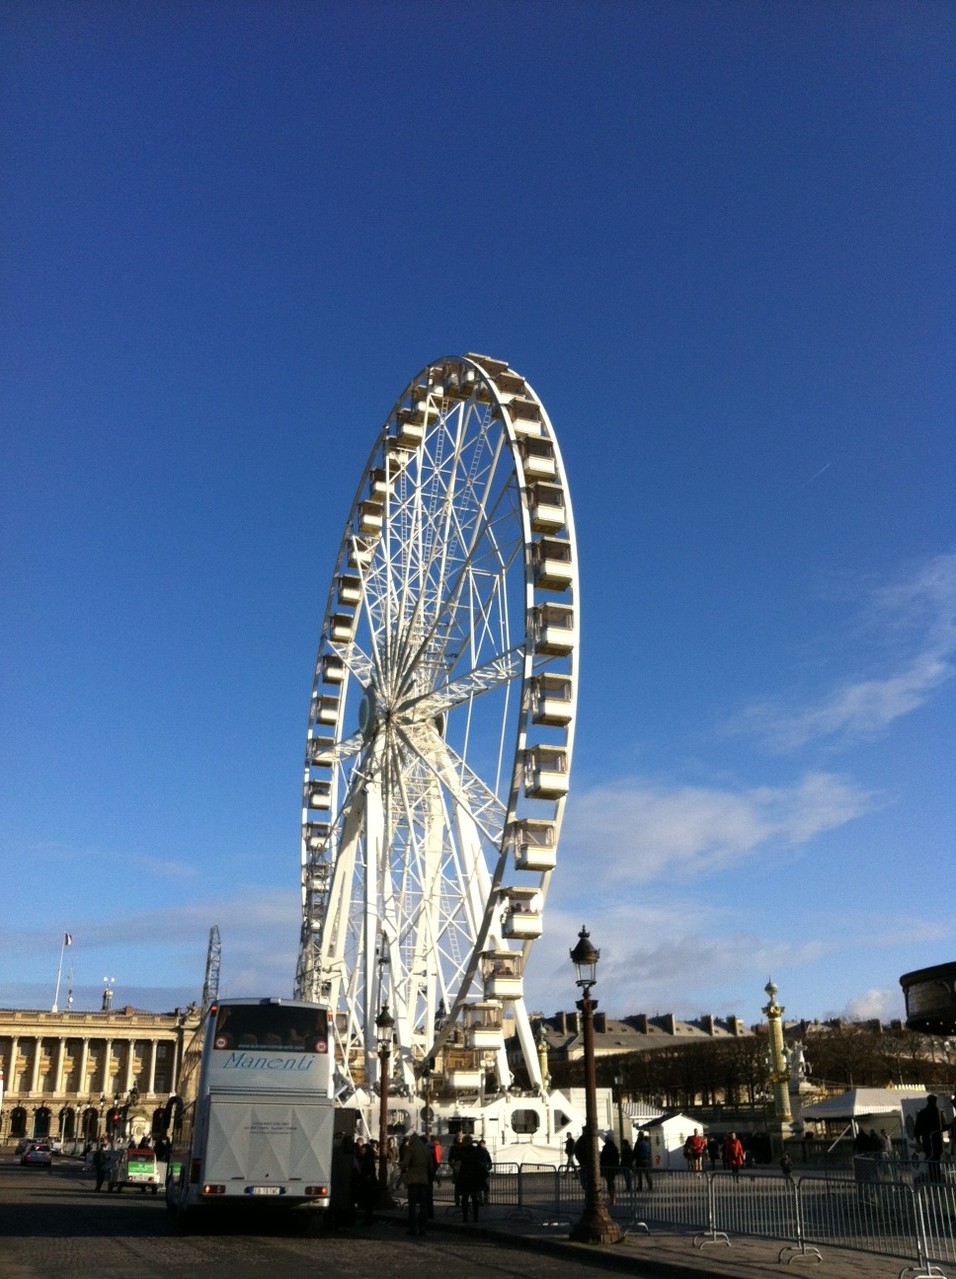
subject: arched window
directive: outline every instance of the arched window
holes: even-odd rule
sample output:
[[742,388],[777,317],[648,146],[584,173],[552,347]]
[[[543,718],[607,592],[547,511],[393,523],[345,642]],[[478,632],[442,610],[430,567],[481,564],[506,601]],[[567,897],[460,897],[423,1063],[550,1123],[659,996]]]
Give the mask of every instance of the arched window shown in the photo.
[[26,1136],[26,1132],[27,1114],[25,1108],[18,1106],[12,1110],[10,1120],[10,1136],[13,1138],[21,1138]]
[[48,1107],[42,1106],[35,1110],[33,1128],[33,1136],[37,1138],[50,1136],[51,1113]]

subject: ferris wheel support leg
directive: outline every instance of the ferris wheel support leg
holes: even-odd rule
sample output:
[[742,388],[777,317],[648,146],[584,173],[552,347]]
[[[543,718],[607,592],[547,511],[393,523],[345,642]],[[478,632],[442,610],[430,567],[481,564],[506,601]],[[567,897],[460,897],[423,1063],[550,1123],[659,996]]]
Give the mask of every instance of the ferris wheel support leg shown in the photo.
[[514,1013],[516,1028],[523,1057],[527,1067],[533,1088],[540,1089],[542,1085],[537,1049],[524,1001],[520,1000],[514,1005]]

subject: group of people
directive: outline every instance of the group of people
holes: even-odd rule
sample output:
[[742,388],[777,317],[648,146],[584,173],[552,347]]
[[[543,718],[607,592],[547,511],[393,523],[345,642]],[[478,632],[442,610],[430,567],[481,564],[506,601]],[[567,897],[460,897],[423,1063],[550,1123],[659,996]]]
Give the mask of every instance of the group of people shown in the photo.
[[[399,1157],[401,1173],[407,1192],[409,1233],[420,1238],[425,1235],[427,1222],[434,1214],[432,1190],[442,1159],[441,1147],[434,1138],[428,1143],[415,1132],[402,1141]],[[464,1222],[478,1221],[479,1207],[488,1203],[492,1160],[484,1140],[475,1141],[471,1134],[457,1133],[448,1154],[447,1161],[453,1180],[455,1205],[461,1208]]]
[[735,1132],[728,1132],[721,1141],[715,1134],[706,1139],[697,1127],[684,1143],[683,1152],[689,1170],[701,1176],[705,1155],[709,1160],[711,1170],[715,1169],[719,1157],[724,1169],[731,1172],[736,1180],[746,1161],[746,1153],[743,1144]]
[[[402,1186],[407,1197],[409,1234],[424,1238],[428,1221],[434,1217],[433,1189],[443,1158],[442,1148],[437,1138],[412,1132],[397,1142],[394,1137],[388,1137],[385,1149],[386,1180],[389,1191]],[[379,1192],[379,1143],[373,1139],[346,1136],[341,1139],[333,1161],[331,1225],[346,1230],[360,1213],[367,1224],[373,1220]],[[449,1151],[447,1161],[453,1180],[456,1206],[461,1207],[464,1221],[477,1221],[479,1206],[488,1203],[492,1158],[483,1139],[477,1141],[469,1134],[457,1134]]]
[[[604,1137],[598,1156],[600,1174],[606,1183],[609,1202],[615,1204],[618,1177],[622,1179],[626,1192],[636,1185],[636,1190],[652,1190],[651,1170],[653,1163],[652,1149],[649,1132],[641,1130],[632,1146],[627,1138],[623,1139],[619,1148],[610,1132]],[[566,1172],[571,1173],[577,1165],[583,1187],[589,1172],[594,1145],[590,1131],[586,1126],[576,1141],[570,1133],[565,1143]]]

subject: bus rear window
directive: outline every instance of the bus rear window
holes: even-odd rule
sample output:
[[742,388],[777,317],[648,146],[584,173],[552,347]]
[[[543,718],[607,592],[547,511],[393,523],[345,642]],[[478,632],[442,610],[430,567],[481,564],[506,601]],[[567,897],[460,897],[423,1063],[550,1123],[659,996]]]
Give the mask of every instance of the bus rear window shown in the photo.
[[304,1008],[291,1005],[225,1005],[219,1007],[212,1043],[215,1049],[229,1049],[252,1047],[295,1052],[325,1053],[328,1049],[328,1021],[325,1009]]

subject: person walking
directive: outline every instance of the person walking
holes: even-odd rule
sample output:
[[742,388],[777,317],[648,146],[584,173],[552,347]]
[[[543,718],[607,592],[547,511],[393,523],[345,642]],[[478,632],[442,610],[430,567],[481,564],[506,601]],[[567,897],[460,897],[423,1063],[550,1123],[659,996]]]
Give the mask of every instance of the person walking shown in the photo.
[[454,1203],[456,1207],[460,1206],[461,1198],[458,1183],[459,1168],[464,1139],[464,1134],[459,1131],[449,1149],[447,1160],[452,1178],[454,1190]]
[[408,1234],[421,1238],[425,1236],[426,1229],[428,1194],[430,1187],[430,1173],[429,1164],[434,1162],[432,1156],[422,1138],[415,1132],[409,1136],[401,1161],[401,1165],[408,1196]]
[[724,1165],[731,1170],[735,1181],[739,1178],[739,1170],[743,1166],[745,1157],[743,1147],[735,1132],[730,1132],[725,1139],[723,1157]]
[[573,1135],[569,1132],[565,1142],[564,1149],[566,1158],[565,1173],[566,1176],[573,1174],[575,1167],[575,1141]]
[[639,1134],[634,1149],[634,1166],[636,1177],[636,1188],[639,1192],[643,1187],[644,1180],[649,1193],[653,1189],[651,1180],[652,1152],[650,1137],[647,1131],[642,1130]]
[[458,1175],[456,1185],[462,1208],[464,1222],[471,1220],[477,1223],[485,1177],[478,1149],[470,1134],[465,1134],[461,1143],[458,1164]]
[[95,1190],[100,1191],[107,1177],[109,1169],[110,1155],[105,1141],[101,1141],[94,1150],[92,1161],[96,1179]]
[[609,1203],[613,1206],[615,1202],[616,1180],[620,1164],[620,1153],[612,1135],[609,1133],[602,1148],[600,1156],[600,1167],[607,1186]]
[[697,1175],[701,1175],[703,1158],[706,1147],[706,1142],[699,1129],[695,1128],[691,1136],[685,1141],[683,1153],[688,1164],[689,1169]]
[[478,1141],[478,1157],[482,1172],[482,1202],[484,1206],[488,1205],[490,1197],[490,1182],[493,1165],[492,1157],[486,1146],[485,1139]]
[[929,1164],[929,1180],[939,1182],[942,1178],[940,1163],[943,1157],[943,1147],[944,1135],[948,1126],[939,1108],[937,1096],[929,1093],[926,1100],[928,1104],[916,1114],[914,1134]]
[[592,1151],[591,1130],[585,1125],[580,1136],[575,1143],[574,1152],[578,1165],[579,1178],[582,1189],[586,1189],[588,1180],[588,1169],[591,1163]]

